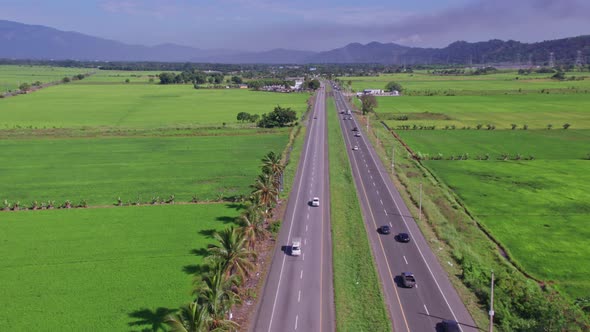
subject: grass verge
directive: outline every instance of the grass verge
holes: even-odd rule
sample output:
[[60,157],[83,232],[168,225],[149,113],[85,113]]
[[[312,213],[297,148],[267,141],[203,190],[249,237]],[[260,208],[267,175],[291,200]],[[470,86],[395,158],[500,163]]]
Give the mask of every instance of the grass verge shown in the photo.
[[330,171],[331,219],[332,226],[334,283],[336,318],[336,327],[338,331],[391,331],[392,327],[386,309],[368,239],[364,225],[348,158],[345,152],[344,141],[340,129],[333,99],[329,99],[327,104],[328,120],[328,132]]

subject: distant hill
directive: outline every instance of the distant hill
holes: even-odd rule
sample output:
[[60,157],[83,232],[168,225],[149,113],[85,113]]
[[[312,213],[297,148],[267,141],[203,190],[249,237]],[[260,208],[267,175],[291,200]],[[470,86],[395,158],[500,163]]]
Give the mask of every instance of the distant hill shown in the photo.
[[341,48],[325,52],[321,52],[306,59],[306,62],[321,63],[370,63],[393,64],[460,64],[509,63],[518,63],[525,64],[530,61],[534,64],[541,65],[549,62],[550,52],[554,53],[556,63],[574,63],[580,50],[585,63],[590,57],[590,35],[527,44],[512,40],[506,41],[499,40],[471,43],[463,41],[455,42],[444,48],[437,49],[433,48],[415,48],[403,46],[392,43],[382,43],[374,42],[364,45],[353,43]]
[[352,43],[340,48],[322,52],[314,52],[279,49],[260,52],[245,52],[229,50],[207,50],[173,44],[165,44],[154,46],[131,45],[112,40],[95,37],[75,32],[67,32],[48,27],[0,20],[0,58],[19,59],[39,59],[99,61],[138,61],[193,62],[293,64],[310,63],[370,63],[393,64],[443,64],[522,63],[545,64],[549,59],[549,53],[553,51],[556,63],[574,63],[579,50],[585,63],[590,57],[590,36],[582,36],[527,44],[516,41],[493,40],[473,43],[462,41],[455,42],[444,48],[418,48],[389,43],[372,42],[365,45]]

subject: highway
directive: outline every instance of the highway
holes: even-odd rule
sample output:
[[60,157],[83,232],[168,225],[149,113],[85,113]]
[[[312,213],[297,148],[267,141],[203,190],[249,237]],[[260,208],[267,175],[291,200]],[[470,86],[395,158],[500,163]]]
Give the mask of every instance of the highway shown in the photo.
[[[277,241],[271,264],[250,329],[250,331],[335,331],[335,322],[332,262],[332,252],[329,204],[329,185],[327,141],[327,130],[325,106],[325,91],[323,86],[318,90],[315,106],[309,117],[308,127],[300,161],[287,206],[286,212]],[[301,256],[290,256],[290,246],[294,238],[301,238]],[[312,207],[310,202],[314,196],[320,199],[320,207]]]
[[[473,320],[426,241],[397,190],[389,178],[388,173],[362,129],[353,116],[351,120],[339,114],[340,122],[349,156],[366,227],[368,233],[387,304],[392,318],[394,331],[398,332],[415,331],[440,331],[442,319],[459,321],[461,331],[468,332],[477,331]],[[413,272],[416,279],[416,287],[403,289],[399,275],[403,272]],[[341,92],[335,90],[335,98],[338,112],[351,109],[347,104]],[[396,241],[395,235],[401,232],[409,233],[411,240],[408,244]],[[392,232],[388,235],[378,234],[377,229],[383,225],[390,225]],[[360,137],[354,136],[353,127],[360,129]],[[358,146],[358,150],[353,150],[353,146]]]

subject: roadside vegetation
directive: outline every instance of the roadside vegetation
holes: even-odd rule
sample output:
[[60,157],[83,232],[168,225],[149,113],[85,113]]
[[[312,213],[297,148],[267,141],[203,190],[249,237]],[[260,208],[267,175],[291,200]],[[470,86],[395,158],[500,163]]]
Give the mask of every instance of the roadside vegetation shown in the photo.
[[80,74],[84,74],[92,71],[92,69],[86,68],[77,68],[55,67],[46,66],[12,65],[0,65],[0,95],[9,92],[17,90],[24,84],[33,87],[52,82],[59,82],[65,77],[72,77]]
[[336,109],[333,98],[329,98],[327,102],[328,133],[330,177],[330,205],[332,229],[333,259],[334,284],[336,317],[336,330],[341,331],[390,331],[392,327],[386,308],[369,242],[363,221],[349,162],[347,155]]

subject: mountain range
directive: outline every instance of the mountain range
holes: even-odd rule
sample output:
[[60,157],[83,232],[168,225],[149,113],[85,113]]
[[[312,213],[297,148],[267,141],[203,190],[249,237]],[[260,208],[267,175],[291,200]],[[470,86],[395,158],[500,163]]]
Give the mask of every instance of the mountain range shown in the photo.
[[74,32],[67,32],[43,26],[0,20],[0,58],[11,59],[104,61],[150,61],[173,62],[296,64],[313,63],[368,63],[391,64],[471,64],[498,63],[545,64],[549,62],[552,52],[555,63],[587,62],[590,55],[590,35],[532,43],[523,43],[516,41],[493,40],[473,43],[462,41],[455,42],[444,48],[427,48],[409,47],[391,43],[372,42],[365,45],[358,43],[351,43],[341,48],[320,52],[301,51],[284,49],[277,49],[259,52],[244,52],[232,50],[208,50],[173,44],[164,44],[153,46],[133,45]]

